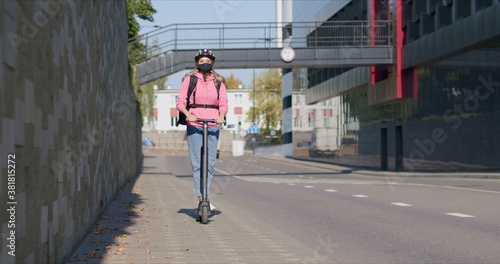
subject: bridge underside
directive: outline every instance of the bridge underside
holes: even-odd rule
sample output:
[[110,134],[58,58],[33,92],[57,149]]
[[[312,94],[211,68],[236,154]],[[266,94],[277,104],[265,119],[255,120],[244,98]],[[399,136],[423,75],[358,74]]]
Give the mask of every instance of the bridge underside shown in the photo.
[[[346,46],[347,47],[303,48],[295,48],[296,55],[294,61],[287,63],[281,60],[280,55],[281,48],[234,49],[218,50],[214,50],[216,55],[215,68],[220,69],[268,68],[310,68],[333,67],[352,67],[378,65],[389,65],[393,64],[393,46]],[[194,69],[194,57],[197,50],[174,50],[150,59],[141,63],[136,66],[137,74],[138,78],[137,83],[141,85],[186,69]]]

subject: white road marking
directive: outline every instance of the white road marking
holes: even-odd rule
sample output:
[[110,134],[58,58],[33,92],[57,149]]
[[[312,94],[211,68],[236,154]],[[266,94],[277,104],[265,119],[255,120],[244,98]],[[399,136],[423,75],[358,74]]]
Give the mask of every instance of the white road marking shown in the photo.
[[365,198],[369,197],[369,196],[358,194],[356,195],[352,195],[355,197],[361,198]]
[[413,205],[409,204],[397,202],[398,203],[391,203],[391,204],[399,206],[406,207],[412,206]]
[[294,183],[288,183],[288,185],[297,185]]
[[308,188],[314,188],[314,186],[306,185],[303,187]]
[[222,170],[215,168],[215,170],[219,171],[224,174],[227,175],[232,175]]
[[326,192],[337,192],[337,190],[329,189],[325,189]]
[[[307,179],[300,175],[301,178],[289,178],[279,179],[279,182],[284,183],[307,184],[318,184],[316,185],[325,184],[345,184],[364,185],[368,185],[373,183],[376,181],[367,181],[349,180],[327,179]],[[256,182],[269,183],[277,182],[276,178],[271,176],[267,177],[240,176],[236,176],[236,175],[225,172],[219,169],[214,169],[221,172],[225,174],[241,180],[252,182]]]
[[469,215],[458,213],[445,213],[448,215],[459,217],[465,218],[470,217],[468,218],[472,217],[476,217],[475,216]]
[[392,185],[411,186],[421,186],[426,187],[443,188],[459,190],[475,191],[478,192],[491,193],[500,194],[500,191],[496,191],[479,189],[470,188],[460,187],[451,186],[441,185],[424,184],[414,183],[392,183]]

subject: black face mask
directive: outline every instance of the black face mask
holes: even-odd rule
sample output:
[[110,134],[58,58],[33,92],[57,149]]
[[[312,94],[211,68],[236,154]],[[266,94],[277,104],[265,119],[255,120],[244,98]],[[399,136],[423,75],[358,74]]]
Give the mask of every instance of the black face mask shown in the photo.
[[200,64],[199,63],[198,68],[201,72],[206,73],[210,71],[211,69],[212,71],[212,64],[208,63],[203,63],[205,64]]

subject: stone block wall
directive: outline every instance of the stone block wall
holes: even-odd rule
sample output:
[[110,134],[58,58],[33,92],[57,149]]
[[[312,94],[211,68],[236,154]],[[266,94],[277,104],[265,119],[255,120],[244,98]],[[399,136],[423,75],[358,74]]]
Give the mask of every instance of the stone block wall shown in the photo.
[[142,158],[141,149],[140,116],[130,80],[127,55],[127,22],[126,1],[31,0],[27,1],[0,1],[0,238],[0,263],[62,263],[68,259],[85,237],[113,197],[126,182],[136,176]]

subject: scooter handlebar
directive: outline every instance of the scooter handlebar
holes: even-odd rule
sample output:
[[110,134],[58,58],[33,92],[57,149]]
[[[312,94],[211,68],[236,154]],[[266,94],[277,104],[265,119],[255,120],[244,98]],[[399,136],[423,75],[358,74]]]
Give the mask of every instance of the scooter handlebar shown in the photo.
[[218,121],[215,119],[204,119],[198,118],[197,117],[196,122],[204,122],[211,123],[215,123]]

